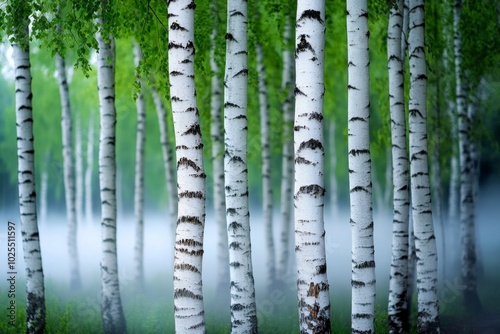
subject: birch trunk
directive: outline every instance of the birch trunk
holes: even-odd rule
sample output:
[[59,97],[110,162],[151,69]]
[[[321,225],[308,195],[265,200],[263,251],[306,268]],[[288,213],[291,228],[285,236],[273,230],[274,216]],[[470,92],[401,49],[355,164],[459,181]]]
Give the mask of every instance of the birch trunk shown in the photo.
[[78,225],[82,221],[83,213],[83,190],[84,192],[83,183],[83,165],[82,146],[81,123],[79,115],[78,114],[76,118],[75,145],[75,163],[76,185],[75,207],[76,213],[76,220],[75,224]]
[[49,167],[48,166],[48,162],[47,162],[43,169],[41,174],[40,199],[40,223],[42,224],[46,224],[47,222],[47,216],[48,202],[47,204],[48,198],[48,187],[49,175],[48,171]]
[[21,17],[22,25],[13,33],[16,42],[12,43],[15,72],[15,93],[18,173],[19,203],[23,249],[26,272],[26,292],[27,296],[26,319],[26,333],[43,334],[45,327],[45,303],[44,280],[39,234],[37,219],[35,183],[33,122],[32,107],[31,72],[30,65],[28,15]]
[[118,273],[116,234],[117,230],[116,219],[117,214],[116,187],[116,159],[115,155],[116,125],[115,94],[115,46],[113,36],[102,36],[100,27],[96,35],[99,48],[97,62],[98,89],[100,113],[99,175],[101,203],[101,233],[102,241],[101,270],[101,314],[105,333],[126,333],[126,325],[121,302]]
[[325,1],[312,2],[299,0],[297,4],[295,64],[297,72],[295,94],[294,152],[295,158],[294,212],[295,216],[295,253],[296,257],[299,323],[301,333],[331,333],[330,316],[329,285],[327,275],[324,221],[324,149],[323,132],[324,60],[325,30]]
[[[143,80],[139,79],[141,90],[136,99],[137,119],[136,144],[135,179],[134,205],[135,229],[135,244],[134,251],[135,273],[135,279],[140,288],[144,288],[144,177],[145,131],[146,116],[144,96],[143,92],[144,86]],[[138,67],[142,59],[142,52],[139,46],[134,41],[133,49],[135,66]]]
[[372,183],[371,176],[371,157],[369,141],[369,109],[370,105],[369,94],[369,78],[368,11],[367,0],[347,0],[348,78],[348,146],[349,176],[352,243],[352,313],[351,317],[352,325],[351,333],[374,333],[375,282],[375,266],[373,236]]
[[439,308],[437,294],[437,253],[432,216],[431,192],[429,183],[426,114],[426,90],[427,84],[426,65],[424,45],[424,0],[411,0],[409,11],[409,56],[410,78],[409,125],[411,185],[412,210],[415,240],[417,263],[417,289],[418,311],[418,333],[440,333],[439,316]]
[[281,249],[281,255],[279,259],[278,277],[282,280],[289,274],[290,252],[290,241],[292,216],[293,192],[293,171],[294,167],[293,156],[293,133],[294,111],[293,105],[294,101],[293,91],[293,81],[292,79],[295,75],[294,61],[292,61],[292,54],[287,46],[291,38],[291,27],[290,20],[287,18],[284,30],[284,48],[282,54],[283,60],[282,83],[282,90],[286,96],[282,106],[283,122],[282,172],[280,193],[281,195],[280,209],[281,225],[281,235],[280,239]]
[[473,168],[471,150],[471,124],[466,105],[466,92],[464,86],[464,71],[461,65],[461,38],[460,27],[462,0],[454,0],[454,35],[456,98],[458,122],[458,134],[460,169],[460,220],[462,244],[462,281],[465,286],[463,293],[464,299],[464,305],[469,312],[477,312],[481,307],[480,301],[477,292],[477,257],[475,243],[474,199],[473,184]]
[[61,125],[62,127],[62,140],[64,172],[64,180],[67,226],[67,237],[68,253],[70,261],[70,288],[77,289],[81,287],[81,281],[80,277],[77,238],[77,226],[75,200],[75,180],[73,159],[72,136],[72,128],[71,124],[72,120],[68,85],[66,77],[66,72],[65,61],[58,52],[56,55],[56,63],[61,103],[62,115]]
[[168,197],[168,212],[170,220],[169,222],[172,228],[172,235],[175,235],[175,229],[177,218],[177,194],[176,175],[174,161],[175,156],[172,150],[172,146],[170,140],[169,140],[167,120],[166,121],[167,112],[163,101],[154,86],[151,90],[159,122],[160,136],[160,142],[162,149],[162,153],[164,165],[166,186]]
[[176,231],[174,267],[174,304],[175,328],[177,333],[206,333],[203,301],[202,280],[202,269],[203,239],[205,219],[205,178],[203,159],[203,146],[196,100],[196,94],[194,74],[194,3],[190,0],[168,1],[169,40],[168,49],[168,61],[171,99],[176,143],[178,202],[178,217]]
[[247,135],[248,54],[247,41],[247,0],[232,0],[227,2],[226,62],[224,84],[226,88],[224,92],[224,114],[225,146],[224,169],[225,179],[226,219],[228,235],[231,295],[231,327],[233,333],[257,333],[257,320],[251,250],[249,211],[248,200]]
[[213,192],[214,213],[218,231],[218,245],[217,249],[218,255],[218,295],[229,297],[229,262],[228,239],[226,220],[226,207],[224,183],[224,155],[222,117],[222,88],[219,76],[220,70],[215,58],[216,44],[216,39],[218,32],[217,27],[214,27],[211,37],[211,41],[210,64],[212,73],[211,82],[211,128],[210,128],[212,143]]
[[390,3],[390,14],[388,28],[387,47],[388,51],[389,95],[391,122],[392,158],[391,163],[393,167],[392,177],[393,189],[393,212],[392,251],[390,273],[388,316],[390,333],[406,333],[410,330],[407,304],[408,274],[408,254],[409,250],[408,243],[409,214],[408,163],[404,90],[404,75],[403,66],[404,58],[402,58],[401,43],[403,20],[404,0],[397,0]]
[[263,222],[265,226],[265,236],[267,252],[267,265],[269,290],[271,291],[276,281],[276,258],[273,235],[273,199],[270,150],[270,129],[269,108],[267,94],[266,74],[263,62],[263,52],[261,43],[257,43],[256,49],[257,59],[257,70],[258,80],[259,98],[261,142],[262,173],[263,209]]
[[330,162],[330,211],[332,219],[338,218],[338,209],[337,186],[337,180],[336,175],[337,163],[335,143],[336,143],[335,136],[336,130],[335,119],[332,119],[330,123],[329,130]]
[[89,121],[87,148],[87,159],[85,175],[85,210],[86,214],[87,225],[91,225],[93,220],[92,197],[92,175],[93,167],[94,145],[94,117],[92,112]]

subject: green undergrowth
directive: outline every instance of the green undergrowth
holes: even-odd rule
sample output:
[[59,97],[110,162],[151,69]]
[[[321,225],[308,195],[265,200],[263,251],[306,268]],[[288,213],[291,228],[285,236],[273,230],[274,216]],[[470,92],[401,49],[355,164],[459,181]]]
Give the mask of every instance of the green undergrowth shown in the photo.
[[[47,314],[46,333],[54,334],[77,333],[102,333],[102,324],[100,312],[100,282],[87,283],[84,288],[73,292],[64,284],[50,280],[46,280],[46,308]],[[171,293],[172,284],[161,279],[146,282],[147,286],[156,288],[138,289],[132,284],[122,286],[122,298],[128,333],[174,333],[173,297]],[[259,333],[298,334],[298,314],[296,304],[296,297],[292,294],[272,299],[269,294],[257,295]],[[207,333],[230,333],[230,320],[228,296],[217,295],[214,291],[205,291],[205,307]],[[26,299],[23,281],[18,279],[16,293],[16,321],[13,327],[3,320],[7,315],[8,301],[4,285],[0,288],[2,316],[0,323],[0,333],[25,333]],[[331,309],[332,333],[345,334],[351,333],[350,318],[350,295],[348,291],[331,295]],[[380,333],[388,333],[386,303],[387,295],[380,292],[377,296],[377,303],[375,315],[375,332]],[[442,319],[444,324],[466,316],[461,305],[461,297],[457,295],[456,299],[445,305],[441,302]],[[479,291],[484,307],[495,312],[499,311],[496,302],[500,297],[499,293],[487,288],[496,282],[483,281]],[[413,312],[411,333],[416,333],[416,312]],[[416,311],[416,299],[414,294],[412,311]]]

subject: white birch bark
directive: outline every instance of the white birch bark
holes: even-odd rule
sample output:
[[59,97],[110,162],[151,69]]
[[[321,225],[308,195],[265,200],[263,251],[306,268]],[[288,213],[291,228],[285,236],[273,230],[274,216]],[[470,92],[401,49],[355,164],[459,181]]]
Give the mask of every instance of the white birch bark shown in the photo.
[[75,199],[76,221],[77,226],[82,221],[83,213],[83,190],[84,192],[83,183],[83,162],[82,149],[82,145],[81,122],[78,114],[76,118],[75,131],[75,165],[76,187]]
[[116,185],[116,161],[115,150],[116,128],[115,91],[115,45],[113,36],[102,36],[100,27],[96,35],[99,48],[97,56],[97,65],[98,89],[100,113],[99,175],[101,203],[101,235],[102,239],[101,270],[101,311],[104,333],[126,333],[126,325],[121,302],[118,273],[116,234],[117,230],[116,220],[117,216]]
[[389,86],[389,97],[391,120],[392,157],[393,209],[392,250],[390,273],[388,315],[390,333],[404,333],[409,331],[407,300],[408,276],[408,255],[409,202],[408,161],[406,131],[406,122],[404,92],[404,75],[403,66],[404,58],[402,58],[401,44],[404,0],[397,0],[390,3],[390,11],[387,42],[388,56]]
[[295,158],[294,212],[295,230],[295,249],[297,272],[297,289],[299,316],[299,325],[301,333],[330,333],[330,307],[325,245],[324,214],[324,147],[323,130],[324,62],[325,28],[325,1],[297,1],[295,64],[297,72],[295,90],[294,154]]
[[464,299],[464,304],[467,310],[474,312],[480,308],[480,301],[477,292],[477,257],[475,243],[474,199],[473,182],[473,167],[471,149],[471,124],[469,115],[467,110],[466,93],[464,83],[464,70],[461,65],[461,38],[460,27],[462,0],[454,0],[454,40],[455,62],[456,99],[458,123],[458,136],[460,168],[460,218],[462,249],[462,281],[465,286],[463,293]]
[[417,266],[418,333],[440,333],[439,316],[439,308],[437,294],[437,251],[432,218],[432,210],[428,160],[426,112],[426,90],[427,84],[426,65],[424,45],[424,0],[411,0],[409,11],[409,57],[410,79],[409,126],[411,185],[411,195]]
[[17,41],[12,44],[15,73],[15,95],[16,117],[17,150],[18,164],[19,206],[20,211],[21,229],[23,249],[26,272],[26,292],[27,296],[26,317],[26,333],[43,334],[45,326],[45,303],[44,278],[37,217],[35,183],[33,121],[32,108],[31,71],[30,67],[28,17],[22,17],[23,21],[19,31],[15,31],[14,37]]
[[167,122],[167,112],[163,100],[154,86],[151,90],[159,122],[160,136],[160,141],[164,166],[166,187],[168,198],[168,207],[169,221],[173,236],[175,236],[175,229],[177,218],[177,194],[176,175],[174,161],[175,156],[172,150],[172,146],[169,138],[169,134]]
[[[146,115],[144,95],[143,91],[144,87],[143,79],[140,79],[141,92],[138,95],[136,100],[137,118],[136,145],[135,176],[134,204],[135,232],[134,262],[135,268],[135,280],[141,289],[144,285],[144,173],[145,135]],[[135,67],[138,67],[142,58],[142,51],[134,40],[133,46],[134,60]]]
[[[79,265],[77,237],[77,220],[75,203],[75,180],[73,158],[72,135],[72,119],[68,85],[66,75],[65,61],[58,52],[56,55],[56,63],[60,97],[61,101],[62,117],[61,121],[62,131],[62,138],[64,181],[66,210],[67,226],[67,237],[68,255],[71,260],[69,264],[70,268],[70,286],[73,290],[80,288],[81,284]],[[78,151],[75,153],[78,155]]]
[[47,162],[42,171],[41,175],[40,196],[40,223],[42,224],[46,224],[47,222],[48,202],[47,204],[48,198],[47,200],[48,194],[48,185],[49,177],[48,168],[48,164]]
[[247,0],[227,0],[227,11],[226,56],[224,84],[225,88],[224,95],[225,154],[224,161],[226,210],[229,251],[231,304],[231,327],[233,333],[257,333],[257,320],[251,250],[249,209],[248,204],[247,129],[248,60],[247,35]]
[[92,196],[92,181],[94,150],[94,116],[92,111],[89,121],[89,124],[87,140],[87,158],[85,174],[85,213],[87,225],[91,226],[93,219]]
[[202,282],[202,269],[203,239],[205,219],[205,178],[203,159],[203,146],[196,100],[196,93],[194,75],[194,3],[190,0],[168,1],[169,40],[168,49],[168,61],[171,99],[176,143],[178,200],[178,217],[176,231],[174,267],[174,312],[176,333],[206,333],[203,301]]
[[284,47],[282,53],[283,62],[282,79],[282,84],[281,88],[286,96],[282,106],[283,122],[282,170],[280,193],[281,193],[280,208],[281,226],[280,241],[281,255],[279,259],[278,278],[283,280],[288,275],[290,259],[290,240],[292,223],[293,203],[293,171],[294,167],[293,156],[293,131],[294,113],[293,102],[294,104],[293,88],[294,84],[293,79],[295,71],[291,50],[287,47],[291,38],[291,23],[287,18],[284,29]]
[[216,38],[219,30],[215,26],[211,35],[211,40],[210,63],[212,75],[211,80],[211,102],[210,106],[211,112],[211,125],[210,129],[212,144],[213,191],[214,214],[217,226],[218,234],[217,259],[218,257],[218,294],[221,295],[227,294],[229,290],[229,262],[228,239],[226,220],[226,210],[224,172],[224,157],[223,128],[222,119],[223,115],[222,102],[222,86],[219,77],[220,70],[215,58],[216,44]]
[[276,258],[273,235],[273,197],[271,167],[270,144],[270,127],[269,108],[267,95],[266,74],[263,59],[263,52],[261,43],[257,43],[256,49],[259,98],[261,147],[262,169],[263,221],[265,228],[265,235],[267,254],[267,260],[268,282],[270,291],[275,284],[276,278]]
[[338,218],[338,206],[337,185],[337,181],[336,172],[337,168],[336,145],[335,135],[336,131],[335,118],[330,121],[329,129],[330,167],[330,211],[332,219]]
[[371,157],[369,141],[369,109],[370,105],[369,94],[369,51],[368,8],[366,0],[347,0],[348,79],[348,151],[351,224],[352,240],[352,313],[351,317],[352,333],[374,333],[375,281],[375,266],[373,236],[372,182],[371,177]]

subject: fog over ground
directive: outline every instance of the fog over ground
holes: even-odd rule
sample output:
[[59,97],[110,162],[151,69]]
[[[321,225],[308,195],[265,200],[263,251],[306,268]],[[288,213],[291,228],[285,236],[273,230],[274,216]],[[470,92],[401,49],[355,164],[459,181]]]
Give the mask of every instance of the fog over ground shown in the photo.
[[[480,192],[477,204],[477,240],[479,259],[483,274],[499,281],[500,265],[498,258],[500,251],[500,185],[484,186]],[[350,296],[351,242],[348,210],[344,209],[338,217],[331,217],[328,213],[325,219],[328,272],[333,305],[337,297],[345,301],[345,296]],[[171,289],[172,283],[173,251],[171,229],[167,220],[168,215],[148,212],[145,216],[145,267],[146,282],[164,282],[163,292],[166,288]],[[49,213],[48,221],[40,224],[40,233],[45,279],[68,285],[69,280],[68,251],[67,252],[65,216],[61,213]],[[97,216],[92,226],[83,223],[79,226],[78,235],[79,260],[84,287],[96,287],[100,279],[99,262],[101,257],[100,248],[100,229],[99,220]],[[392,212],[375,212],[375,249],[378,298],[385,298],[388,290],[389,269],[391,246]],[[257,290],[256,294],[262,305],[278,304],[277,297],[269,296],[266,290],[266,251],[264,230],[259,209],[250,211],[253,266]],[[121,292],[133,283],[134,234],[135,229],[133,216],[118,216],[118,251]],[[205,250],[203,272],[205,291],[213,291],[216,285],[218,265],[217,260],[217,227],[213,219],[213,214],[210,210],[207,214],[205,237]],[[6,277],[7,273],[7,253],[6,236],[8,219],[17,223],[17,270],[19,279],[24,275],[24,267],[19,216],[17,212],[1,212],[0,243],[0,277]],[[295,293],[295,277],[293,272],[284,279],[285,284],[277,290],[281,293]],[[278,212],[275,213],[275,237],[277,256],[280,254],[279,235],[280,222]],[[442,252],[441,242],[443,238],[440,227],[435,224],[438,243],[438,252]],[[456,279],[448,278],[448,283],[441,281],[441,285],[446,287],[457,283]],[[447,264],[450,260],[451,247],[447,245]],[[3,289],[6,285],[6,279],[2,278],[1,283]],[[206,299],[205,304],[209,308],[211,301]],[[294,261],[294,254],[292,250],[290,259]],[[17,289],[25,289],[19,285]]]

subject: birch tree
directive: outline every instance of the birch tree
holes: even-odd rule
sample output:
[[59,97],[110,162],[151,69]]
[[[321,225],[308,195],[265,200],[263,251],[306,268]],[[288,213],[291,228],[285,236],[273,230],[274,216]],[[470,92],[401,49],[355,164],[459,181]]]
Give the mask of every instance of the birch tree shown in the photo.
[[417,262],[417,271],[418,329],[418,333],[440,333],[437,291],[437,251],[432,216],[431,196],[429,180],[426,117],[426,94],[427,80],[424,41],[424,0],[411,0],[409,10],[409,37],[408,41],[409,49],[410,85],[409,116],[409,132],[412,212],[415,238],[415,243]]
[[389,332],[394,333],[400,333],[409,332],[407,301],[408,269],[408,237],[409,217],[408,160],[406,138],[406,125],[404,91],[404,73],[403,69],[404,55],[401,50],[401,43],[403,19],[403,0],[391,1],[388,29],[387,44],[389,80],[389,96],[391,119],[392,161],[393,170],[392,174],[393,186],[393,215],[392,248],[389,294],[388,316],[389,320]]
[[366,0],[347,0],[347,7],[348,93],[348,153],[351,227],[352,239],[352,313],[351,317],[353,333],[374,333],[375,281],[375,263],[374,254],[373,231],[372,189],[371,172],[371,157],[369,141],[369,118],[370,114],[369,83],[369,51],[368,8]]
[[45,301],[44,277],[37,219],[35,186],[33,120],[32,107],[31,70],[29,46],[29,18],[31,14],[30,1],[11,1],[7,9],[7,32],[11,37],[13,51],[15,84],[15,99],[17,146],[19,203],[23,250],[26,273],[26,293],[27,297],[26,310],[26,333],[42,334],[45,329],[45,318],[46,312]]
[[295,83],[295,113],[294,136],[295,176],[294,194],[295,248],[297,271],[297,289],[299,316],[299,325],[301,333],[330,333],[330,308],[325,246],[324,213],[324,152],[323,127],[324,63],[325,27],[325,1],[297,1],[295,63],[297,74]]
[[288,274],[290,258],[290,242],[292,215],[293,193],[293,172],[294,164],[293,157],[294,153],[293,148],[293,133],[294,111],[293,105],[294,99],[293,93],[294,89],[294,82],[295,65],[292,56],[292,52],[288,46],[292,37],[290,19],[287,18],[285,24],[283,35],[284,46],[282,53],[283,64],[281,88],[285,95],[285,98],[282,105],[283,123],[282,165],[282,171],[280,193],[281,238],[280,238],[281,254],[279,258],[278,271],[278,278],[283,279]]
[[[137,96],[136,102],[137,116],[136,147],[135,176],[134,206],[135,228],[135,238],[136,236],[134,251],[135,273],[135,278],[138,285],[142,288],[144,284],[144,174],[145,132],[146,116],[144,96],[142,89],[144,89],[144,84],[142,79],[138,78],[141,90]],[[133,46],[134,60],[135,67],[139,67],[142,57],[142,51],[134,40]]]
[[67,227],[67,240],[70,270],[70,287],[76,289],[80,287],[81,283],[79,265],[77,235],[77,220],[75,203],[75,180],[73,158],[72,135],[72,119],[68,85],[66,75],[65,61],[59,52],[56,55],[56,63],[60,97],[61,101],[62,118],[61,122],[62,130],[63,160],[64,170],[64,181],[66,209]]
[[465,286],[464,295],[464,303],[467,310],[472,312],[477,311],[481,306],[477,291],[477,258],[475,246],[474,208],[473,173],[474,168],[471,152],[471,122],[467,108],[467,93],[465,89],[464,76],[464,70],[461,65],[462,57],[461,47],[462,39],[460,31],[460,25],[462,4],[462,0],[454,0],[454,24],[455,77],[456,87],[456,99],[458,123],[458,137],[459,153],[460,175],[460,220],[462,244],[462,280]]
[[260,119],[261,151],[262,165],[262,169],[263,221],[265,228],[265,235],[267,254],[268,283],[270,288],[274,285],[276,280],[276,260],[273,233],[273,194],[271,168],[270,143],[270,129],[269,108],[267,94],[266,74],[263,59],[263,54],[262,45],[258,42],[256,46],[257,66]]
[[76,222],[77,224],[82,221],[83,211],[83,190],[84,192],[83,184],[83,167],[82,144],[81,122],[79,114],[78,116],[77,114],[75,126],[76,127],[75,136],[75,167],[76,185],[75,192],[76,190],[75,200]]
[[205,218],[205,177],[203,159],[203,146],[196,100],[196,93],[194,75],[194,3],[190,0],[168,2],[169,41],[168,46],[168,61],[171,99],[176,143],[178,199],[178,217],[176,231],[174,267],[174,311],[176,333],[202,333],[206,332],[205,325],[202,286],[202,270],[203,238]]
[[168,212],[173,233],[175,235],[175,228],[177,217],[177,195],[176,176],[174,162],[174,156],[171,143],[169,139],[169,134],[167,122],[167,112],[163,101],[156,88],[154,85],[151,89],[159,123],[160,135],[160,141],[162,152],[165,176],[165,180],[168,197]]
[[[211,121],[210,132],[212,143],[213,190],[214,215],[217,224],[218,234],[218,244],[217,248],[218,258],[218,293],[227,293],[229,286],[229,262],[228,239],[226,220],[226,207],[224,183],[224,146],[223,139],[222,88],[219,77],[220,69],[215,57],[216,49],[217,45],[216,40],[219,32],[218,28],[218,24],[214,24],[211,36],[210,64],[211,70],[211,100],[210,104],[211,116]],[[213,14],[217,16],[215,4],[212,9]]]
[[87,225],[91,225],[93,220],[92,197],[92,179],[94,151],[94,117],[92,111],[89,121],[87,139],[87,149],[86,158],[87,156],[85,175],[85,214],[87,222]]
[[226,57],[224,81],[224,113],[225,147],[224,167],[226,207],[226,220],[228,233],[231,298],[230,304],[231,312],[231,327],[233,333],[257,333],[257,320],[254,283],[251,253],[250,226],[248,202],[247,138],[248,72],[247,23],[247,0],[227,0],[227,11]]
[[106,1],[102,1],[100,16],[98,20],[99,27],[95,37],[98,43],[97,68],[98,90],[100,114],[99,176],[101,203],[101,235],[102,239],[101,272],[101,311],[104,333],[126,333],[126,326],[121,301],[118,274],[117,249],[116,237],[117,227],[116,220],[117,214],[116,181],[116,161],[115,150],[116,128],[115,91],[115,51],[114,36],[105,33],[108,24],[103,17],[108,5]]

